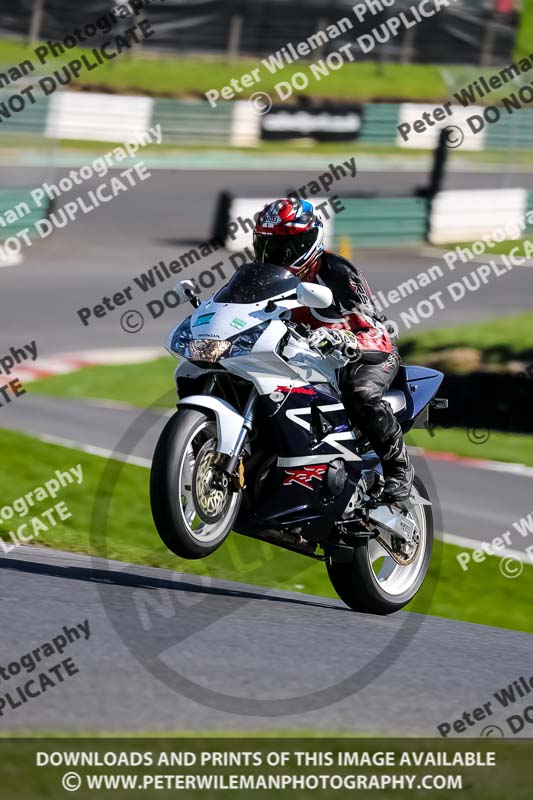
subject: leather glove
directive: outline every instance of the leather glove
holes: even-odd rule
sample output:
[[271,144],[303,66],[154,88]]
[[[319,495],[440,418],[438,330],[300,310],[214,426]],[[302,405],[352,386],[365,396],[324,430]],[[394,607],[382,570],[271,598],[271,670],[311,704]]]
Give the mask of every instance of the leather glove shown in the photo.
[[352,331],[343,329],[336,329],[325,327],[320,327],[312,332],[308,340],[310,348],[315,350],[325,356],[330,355],[337,357],[342,357],[350,361],[357,361],[360,357],[357,338]]

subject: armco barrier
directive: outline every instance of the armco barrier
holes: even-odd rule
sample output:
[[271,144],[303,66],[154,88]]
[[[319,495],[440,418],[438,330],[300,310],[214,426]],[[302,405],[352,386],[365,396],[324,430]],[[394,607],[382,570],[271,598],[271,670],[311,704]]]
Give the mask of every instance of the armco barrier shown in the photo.
[[[533,191],[529,190],[527,193],[526,204],[527,202],[527,209],[533,209]],[[525,234],[526,236],[533,233],[533,224],[527,223],[525,230]]]
[[[182,100],[86,92],[58,91],[49,98],[38,98],[36,102],[8,119],[0,118],[0,134],[31,134],[56,138],[119,142],[152,125],[162,124],[164,142],[180,144],[232,145],[254,147],[261,143],[261,119],[246,100],[222,102],[214,109],[205,99]],[[465,108],[454,104],[454,114],[421,133],[411,131],[407,142],[398,134],[397,127],[400,122],[414,123],[424,112],[435,108],[431,103],[366,103],[363,108],[363,122],[357,143],[416,149],[430,149],[436,146],[440,126],[459,125],[466,136],[459,150],[514,149],[533,149],[533,110],[523,109],[510,116],[503,110],[499,121],[493,124],[486,123],[480,133],[473,134],[466,122],[466,117],[483,114],[483,107],[475,105]],[[10,96],[8,91],[0,90],[0,104]]]
[[[2,134],[28,134],[55,139],[122,142],[156,124],[161,123],[164,143],[191,144],[197,143],[219,145],[239,144],[239,129],[242,125],[242,106],[236,103],[226,103],[213,110],[207,101],[189,100],[157,99],[141,96],[125,96],[101,93],[60,91],[46,99],[41,98],[10,118],[0,120],[0,143]],[[251,139],[249,125],[244,132],[243,143],[252,145],[259,142],[259,136]],[[0,91],[0,103],[8,99],[11,93]]]
[[528,193],[526,189],[514,188],[513,189],[471,190],[447,190],[441,192],[433,199],[429,223],[429,238],[432,243],[439,244],[465,241],[476,241],[489,231],[515,224],[519,219],[523,218],[528,207]]
[[504,111],[498,122],[491,124],[486,124],[484,131],[485,135],[485,149],[502,149],[509,150],[529,148],[533,148],[533,110],[523,108],[519,111],[509,115]]
[[426,238],[427,226],[428,202],[425,198],[413,197],[360,197],[356,198],[341,198],[346,210],[335,216],[333,224],[333,246],[338,247],[341,239],[348,238],[354,247],[381,247],[404,246],[421,244]]
[[[337,214],[331,214],[329,220],[324,219],[326,248],[338,249],[342,242],[349,241],[352,247],[383,247],[406,246],[421,244],[426,238],[428,203],[427,199],[415,197],[366,197],[348,198],[341,198],[345,209]],[[222,242],[229,251],[241,251],[251,246],[252,234],[251,218],[273,197],[258,197],[254,198],[234,197],[225,192],[219,196],[211,235]],[[311,200],[317,205],[324,202],[326,198],[315,197]]]
[[[36,98],[36,103],[28,106],[22,112],[13,114],[11,118],[2,120],[0,127],[0,134],[16,135],[20,133],[31,134],[38,136],[44,136],[47,124],[47,120],[49,111],[49,100],[45,98]],[[3,90],[0,93],[0,104],[6,102],[13,93]]]
[[[436,245],[464,241],[476,241],[489,231],[514,226],[526,217],[527,209],[533,209],[533,191],[515,188],[510,189],[458,190],[440,192],[431,199],[415,196],[393,197],[340,197],[344,210],[325,221],[326,248],[339,250],[348,242],[352,248],[387,248],[416,246],[428,241]],[[220,240],[231,251],[243,250],[251,244],[251,224],[243,222],[252,218],[272,197],[242,198],[224,193],[220,195],[213,227],[213,236]],[[533,232],[533,224],[526,224],[524,231],[525,236]],[[326,198],[311,198],[315,205],[323,202]]]
[[170,99],[156,99],[154,103],[151,124],[162,125],[163,143],[183,143],[220,144],[227,145],[231,144],[232,122],[233,114],[237,112],[233,104],[222,104],[214,110],[207,102],[195,101],[178,101]]
[[150,127],[153,104],[152,98],[141,96],[118,96],[107,94],[64,92],[57,92],[51,97],[45,135],[51,138],[99,141],[121,142],[133,136],[138,136]]
[[365,104],[364,109],[363,122],[360,135],[358,141],[365,143],[388,145],[395,145],[400,112],[400,105],[387,103],[376,103],[372,104]]
[[[449,127],[460,128],[462,140],[460,147],[460,152],[485,150],[485,128],[478,133],[474,133],[467,122],[468,118],[475,115],[479,117],[483,112],[483,106],[472,105],[466,108],[455,104],[453,108],[453,114],[444,116],[443,120],[433,121],[433,114],[436,104],[404,103],[399,106],[399,124],[403,133],[397,132],[395,143],[398,147],[405,149],[422,149],[433,150],[437,147],[442,130]],[[427,114],[426,119],[432,120],[433,124],[424,122],[423,114]],[[420,122],[424,125],[422,130],[416,129]]]

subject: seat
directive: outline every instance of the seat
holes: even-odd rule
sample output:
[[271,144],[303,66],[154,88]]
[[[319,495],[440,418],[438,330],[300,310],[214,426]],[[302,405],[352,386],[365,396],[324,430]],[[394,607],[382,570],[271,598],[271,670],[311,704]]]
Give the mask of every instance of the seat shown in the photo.
[[394,414],[396,415],[400,413],[405,410],[407,406],[407,402],[405,394],[402,390],[396,389],[388,391],[383,394],[383,399],[387,401],[391,406]]

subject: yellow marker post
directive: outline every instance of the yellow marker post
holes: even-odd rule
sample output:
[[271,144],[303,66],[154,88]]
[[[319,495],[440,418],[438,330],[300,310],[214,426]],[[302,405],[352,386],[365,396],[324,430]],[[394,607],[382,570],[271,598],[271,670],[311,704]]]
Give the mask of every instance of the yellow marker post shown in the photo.
[[350,237],[346,236],[342,236],[339,241],[339,254],[348,260],[351,260],[352,249]]

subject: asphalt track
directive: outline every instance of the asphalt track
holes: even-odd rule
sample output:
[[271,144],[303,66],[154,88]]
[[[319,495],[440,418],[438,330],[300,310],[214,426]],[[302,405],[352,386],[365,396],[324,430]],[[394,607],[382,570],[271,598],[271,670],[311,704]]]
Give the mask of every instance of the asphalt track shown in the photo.
[[[154,320],[146,308],[148,302],[161,299],[174,283],[173,277],[144,294],[133,282],[134,278],[162,260],[168,263],[211,236],[216,197],[222,189],[245,194],[277,195],[316,176],[316,172],[245,172],[159,170],[147,181],[98,209],[24,250],[22,265],[0,269],[0,297],[10,299],[1,306],[0,352],[22,341],[36,339],[40,355],[103,347],[155,346],[161,344],[172,325],[188,313],[185,309],[166,309],[163,315]],[[450,272],[437,251],[423,254],[416,250],[367,250],[353,255],[356,262],[363,268],[376,292],[390,290],[436,264],[443,269],[444,277],[404,299],[385,311],[394,320],[401,323],[401,313],[445,286],[479,266],[470,262]],[[530,307],[532,272],[530,267],[519,267],[499,278],[493,277],[487,285],[456,303],[446,299],[446,306],[411,331],[515,313]],[[76,313],[82,307],[92,307],[130,285],[135,286],[131,302],[84,327]],[[360,173],[356,178],[357,190],[379,189],[385,191],[391,182],[405,187],[418,185],[424,176],[417,174]],[[194,277],[221,259],[226,276],[234,272],[226,253],[219,251],[188,268],[180,277]],[[124,332],[119,324],[123,311],[132,309],[142,312],[146,322],[140,333]],[[51,178],[47,170],[17,169],[17,180],[31,187]],[[472,185],[493,185],[498,176],[456,174],[448,178],[452,183],[472,180]],[[6,182],[15,181],[15,171],[2,169]],[[511,176],[520,183],[533,179],[533,175]],[[59,204],[73,198],[63,195]],[[95,188],[97,180],[86,188]],[[64,173],[55,174],[55,181]]]
[[[81,673],[0,719],[3,730],[145,730],[304,728],[390,733],[436,733],[435,726],[491,699],[491,694],[522,674],[530,675],[531,637],[524,634],[401,613],[382,620],[351,613],[340,602],[218,581],[205,581],[158,570],[92,562],[84,557],[31,548],[17,550],[1,559],[4,624],[0,664],[16,659],[68,626],[89,618],[91,641],[73,643],[71,650]],[[0,270],[1,323],[0,352],[36,338],[40,355],[99,347],[156,346],[184,311],[169,311],[158,320],[147,320],[140,334],[122,332],[117,311],[84,329],[75,311],[119,290],[160,259],[168,260],[210,236],[215,194],[219,189],[277,194],[311,179],[315,173],[157,171],[151,180],[76,223],[26,251],[22,265]],[[425,467],[436,486],[444,531],[482,540],[498,536],[531,509],[531,478],[430,460]],[[36,397],[30,394],[2,410],[1,425],[109,449],[115,447],[137,411]],[[530,307],[532,273],[524,266],[425,323],[426,327],[514,312]],[[436,262],[437,255],[423,256],[416,252],[365,251],[359,260],[377,290],[387,290]],[[150,591],[157,604],[160,589],[169,591],[175,614],[155,615],[148,640],[131,614],[133,592]],[[358,176],[358,189],[392,187],[402,190],[422,176],[375,174]],[[346,681],[349,691],[317,708],[316,698],[303,701],[293,713],[290,697],[335,690]],[[187,679],[172,689],[153,676],[161,669],[160,660]],[[160,419],[155,417],[152,433],[137,446],[137,456],[149,458]],[[165,285],[140,298],[143,303],[161,296],[171,285]],[[28,169],[27,186],[51,176]],[[220,692],[222,709],[209,704],[208,689]],[[495,185],[496,176],[473,177],[477,185]],[[253,713],[257,699],[267,702],[262,714]],[[527,176],[512,176],[517,185],[527,185]],[[479,736],[484,724],[480,723],[470,731]],[[1,171],[9,182],[10,170]]]
[[[80,673],[39,697],[0,716],[0,730],[120,731],[316,729],[330,732],[356,731],[377,735],[439,735],[436,726],[451,721],[492,699],[494,713],[467,729],[470,736],[485,735],[486,725],[497,725],[510,736],[507,718],[512,713],[495,702],[492,693],[530,672],[531,635],[402,612],[386,619],[351,613],[338,601],[95,559],[37,548],[18,548],[0,559],[4,624],[0,664],[16,659],[69,627],[89,619],[91,640],[74,642],[61,657],[72,657]],[[122,442],[114,457],[131,457],[147,465],[165,417],[154,412],[140,422],[138,410],[28,395],[4,410],[3,425],[57,439],[73,446],[90,445],[90,452],[106,454],[111,443]],[[512,520],[529,512],[532,477],[479,470],[456,463],[416,458],[416,467],[430,485],[439,523],[446,531],[487,541],[508,529]],[[514,532],[513,547],[524,550],[529,542]],[[457,564],[457,580],[467,579]],[[161,546],[154,534],[154,552]]]
[[[338,601],[196,577],[41,549],[25,548],[1,558],[3,611],[2,664],[15,660],[61,633],[63,627],[89,621],[90,639],[70,643],[61,658],[71,657],[80,672],[16,709],[6,708],[0,720],[1,730],[120,731],[175,731],[286,730],[357,731],[372,734],[422,734],[437,736],[436,726],[451,721],[492,699],[494,713],[485,721],[475,723],[464,735],[479,736],[488,723],[499,725],[510,736],[505,719],[519,708],[501,709],[491,695],[521,675],[531,675],[531,635],[401,612],[386,619],[351,613]],[[142,626],[132,611],[141,596],[152,610]],[[8,680],[2,684],[2,693],[10,690]],[[165,612],[153,610],[165,602]]]

